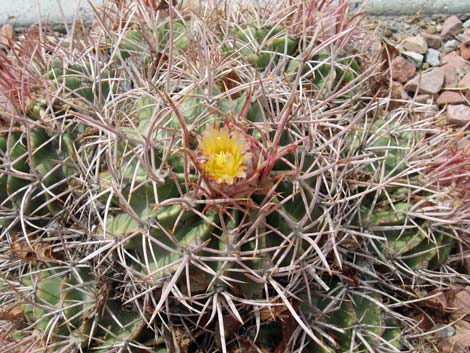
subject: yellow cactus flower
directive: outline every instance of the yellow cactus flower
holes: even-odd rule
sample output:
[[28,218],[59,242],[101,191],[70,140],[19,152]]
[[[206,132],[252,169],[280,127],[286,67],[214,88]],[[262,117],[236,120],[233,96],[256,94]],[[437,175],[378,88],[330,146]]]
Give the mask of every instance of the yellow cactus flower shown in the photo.
[[230,131],[226,126],[220,129],[208,126],[202,135],[199,142],[199,146],[204,158],[204,162],[202,166],[204,172],[218,183],[225,183],[231,185],[236,178],[241,178],[246,176],[246,163],[250,157],[250,153],[247,152],[248,146],[247,141],[236,131]]

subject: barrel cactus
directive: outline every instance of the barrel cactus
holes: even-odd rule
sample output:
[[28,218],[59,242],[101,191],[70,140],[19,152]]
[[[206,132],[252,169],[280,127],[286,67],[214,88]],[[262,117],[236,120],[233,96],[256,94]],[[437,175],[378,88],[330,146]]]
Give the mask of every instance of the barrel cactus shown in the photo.
[[[363,99],[371,73],[366,55],[356,55],[350,41],[361,38],[355,23],[345,12],[345,1],[337,7],[327,1],[315,9],[280,2],[276,13],[253,14],[244,22],[233,12],[191,12],[170,4],[160,7],[148,1],[117,1],[105,7],[95,26],[73,42],[42,43],[44,48],[55,48],[31,59],[28,82],[33,82],[20,110],[5,106],[1,115],[7,128],[0,132],[1,170],[0,179],[2,244],[0,320],[8,321],[7,344],[32,352],[124,352],[211,351],[232,352],[248,347],[269,351],[350,352],[395,351],[401,346],[399,316],[387,307],[389,299],[370,271],[383,270],[375,263],[348,283],[344,263],[360,272],[358,262],[371,254],[392,257],[414,270],[420,266],[438,267],[452,247],[452,221],[439,225],[422,212],[422,196],[441,201],[412,166],[414,146],[421,142],[422,133],[397,131],[396,120],[370,123],[372,104]],[[332,34],[311,17],[314,12],[339,21]],[[394,131],[383,135],[391,125]]]
[[413,271],[423,269],[434,269],[444,262],[455,240],[452,229],[438,221],[429,219],[435,211],[449,206],[449,198],[441,196],[431,185],[431,181],[426,172],[428,162],[421,162],[434,153],[423,131],[411,123],[394,120],[377,119],[364,129],[351,131],[347,139],[352,155],[366,155],[371,160],[358,168],[365,182],[356,185],[358,191],[366,196],[361,200],[358,224],[365,232],[370,234],[370,250],[378,255],[382,264],[403,275],[412,277]]
[[367,289],[355,288],[351,286],[337,283],[333,285],[331,291],[319,297],[317,306],[322,311],[325,330],[329,331],[329,340],[325,339],[323,341],[327,349],[318,347],[311,349],[311,351],[332,352],[338,351],[371,352],[377,349],[386,351],[387,349],[392,351],[400,347],[401,330],[396,320],[387,316],[383,309],[385,305],[380,294]]

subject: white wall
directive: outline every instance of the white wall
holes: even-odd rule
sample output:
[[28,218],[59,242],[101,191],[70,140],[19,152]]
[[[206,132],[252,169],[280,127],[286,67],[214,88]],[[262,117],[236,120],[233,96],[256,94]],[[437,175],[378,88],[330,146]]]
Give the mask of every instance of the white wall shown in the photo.
[[[89,3],[91,1],[97,5],[102,4],[104,0],[0,0],[0,24],[8,22],[18,24],[26,24],[37,23],[39,19],[53,23],[63,23],[65,18],[68,22],[72,18],[78,7],[87,20],[92,18]],[[369,14],[380,15],[387,15],[414,14],[419,11],[430,14],[438,13],[445,14],[470,14],[470,0],[369,0],[366,9]],[[227,1],[231,3],[238,1],[245,1],[255,3],[261,3],[273,0],[216,0],[219,1]],[[350,0],[353,6],[364,2],[364,0]],[[215,1],[213,0],[200,0],[198,1]],[[190,2],[197,2],[198,0],[191,0]]]
[[[88,0],[0,0],[0,23],[25,24],[38,23],[40,18],[42,22],[57,23],[64,23],[64,17],[68,21],[72,19],[78,8],[81,13],[85,15],[87,19],[91,19],[91,9]],[[91,0],[95,4],[101,4],[104,0]]]
[[[461,15],[470,14],[470,0],[368,0],[367,9],[367,13],[375,15],[413,15],[419,12],[426,14],[454,14]],[[352,2],[363,2],[360,0],[352,0]]]

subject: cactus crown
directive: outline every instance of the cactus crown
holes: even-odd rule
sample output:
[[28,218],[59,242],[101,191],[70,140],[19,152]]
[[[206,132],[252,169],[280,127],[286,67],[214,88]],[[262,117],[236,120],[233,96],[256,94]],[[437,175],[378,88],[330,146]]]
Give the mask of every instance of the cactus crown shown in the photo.
[[248,141],[238,131],[230,131],[228,127],[216,128],[209,125],[203,132],[199,142],[199,148],[202,155],[202,171],[218,183],[225,183],[229,185],[233,184],[236,179],[246,177],[247,165],[251,156],[248,150]]

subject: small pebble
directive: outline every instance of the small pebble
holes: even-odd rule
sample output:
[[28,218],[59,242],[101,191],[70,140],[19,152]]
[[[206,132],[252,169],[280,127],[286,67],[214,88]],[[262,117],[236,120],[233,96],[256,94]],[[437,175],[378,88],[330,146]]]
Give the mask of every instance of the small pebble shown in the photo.
[[450,52],[456,49],[459,43],[457,40],[453,39],[449,40],[444,43],[444,49],[446,52]]
[[390,38],[393,34],[392,30],[388,28],[386,28],[383,33],[385,37]]
[[59,23],[52,25],[52,29],[57,32],[64,34],[66,33],[66,29],[64,25],[64,24]]
[[436,27],[437,32],[441,32],[442,30],[442,25],[441,24],[437,24]]
[[470,28],[470,19],[468,20],[463,23],[463,27],[466,28]]
[[420,20],[417,24],[419,27],[424,28],[426,27],[426,22],[422,20]]
[[410,51],[403,51],[401,54],[407,58],[418,68],[423,64],[424,56],[418,53]]
[[423,71],[424,71],[430,68],[431,65],[429,63],[425,62],[422,66],[423,67],[421,67]]
[[406,23],[405,22],[403,26],[405,30],[409,30],[411,28],[410,24]]
[[440,53],[438,50],[431,48],[429,49],[428,49],[426,54],[425,56],[425,62],[432,66],[436,66],[440,65]]
[[397,22],[393,21],[392,21],[389,26],[390,30],[394,32],[398,32],[399,28],[399,26]]
[[455,328],[454,328],[451,326],[445,326],[442,324],[437,324],[434,329],[436,329],[436,331],[435,336],[439,338],[446,338],[455,335]]
[[426,32],[428,32],[430,34],[436,34],[438,32],[436,28],[436,26],[430,25],[432,26],[427,26],[426,28]]

